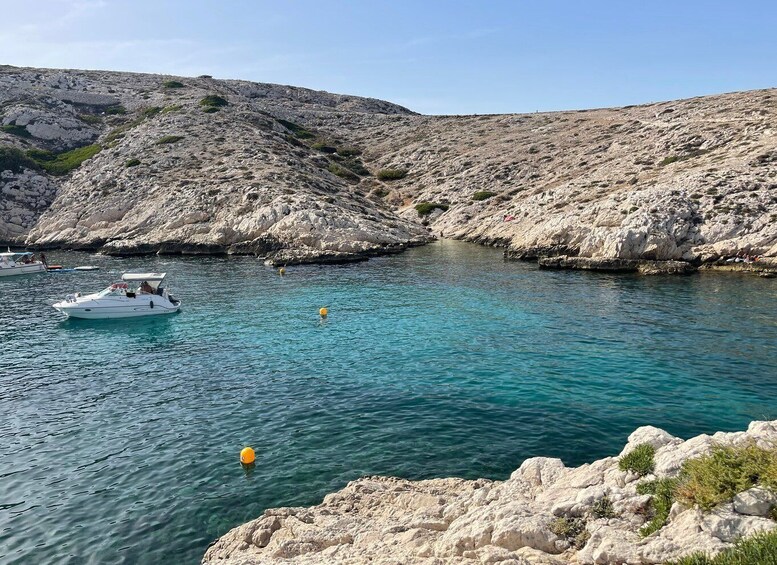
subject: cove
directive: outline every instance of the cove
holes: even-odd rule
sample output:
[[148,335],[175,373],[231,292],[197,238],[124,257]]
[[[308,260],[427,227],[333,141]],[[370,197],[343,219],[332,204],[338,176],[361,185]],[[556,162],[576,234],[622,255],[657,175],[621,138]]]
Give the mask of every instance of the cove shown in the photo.
[[[412,479],[452,476],[504,479],[528,456],[554,456],[571,466],[618,452],[636,426],[651,424],[683,437],[721,430],[744,429],[752,419],[777,419],[777,329],[774,280],[710,272],[681,278],[538,270],[534,264],[503,261],[501,251],[458,242],[444,241],[354,265],[289,267],[283,277],[254,258],[162,257],[117,259],[73,253],[52,253],[50,259],[66,265],[100,264],[101,272],[30,276],[0,281],[0,337],[5,347],[0,374],[0,554],[10,562],[197,563],[211,540],[269,507],[318,503],[325,494],[364,474],[394,475]],[[65,321],[49,305],[73,290],[97,291],[130,270],[167,271],[175,294],[183,300],[182,313],[171,318],[114,322]],[[246,472],[238,463],[238,451],[247,444],[256,450],[256,467]],[[323,305],[330,310],[326,321],[317,315]]]

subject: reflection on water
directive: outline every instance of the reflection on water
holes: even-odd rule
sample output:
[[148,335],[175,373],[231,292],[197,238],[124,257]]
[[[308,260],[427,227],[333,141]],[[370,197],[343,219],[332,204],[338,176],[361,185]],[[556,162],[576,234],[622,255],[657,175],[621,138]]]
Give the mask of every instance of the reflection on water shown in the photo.
[[[254,258],[196,257],[113,258],[51,252],[49,260],[66,265],[98,264],[102,271],[0,279],[0,338],[6,349],[0,363],[0,552],[8,562],[197,563],[210,540],[272,506],[317,503],[324,494],[361,475],[505,477],[528,456],[559,456],[571,465],[617,453],[634,427],[651,423],[683,436],[742,428],[752,419],[777,418],[777,334],[774,280],[710,274],[673,278],[539,271],[532,264],[503,262],[500,251],[448,241],[356,265],[290,267],[283,278]],[[109,321],[64,320],[50,305],[71,292],[96,292],[129,271],[168,271],[172,292],[184,301],[180,315]],[[238,463],[238,451],[247,444],[256,448],[256,466],[247,470]],[[322,305],[330,308],[326,320],[318,315]]]

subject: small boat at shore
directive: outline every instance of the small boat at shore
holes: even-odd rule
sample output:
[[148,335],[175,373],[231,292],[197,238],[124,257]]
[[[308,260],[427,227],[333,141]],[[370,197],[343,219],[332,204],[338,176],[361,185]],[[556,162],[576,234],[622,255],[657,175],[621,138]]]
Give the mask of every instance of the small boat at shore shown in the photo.
[[11,252],[9,248],[6,253],[0,253],[0,277],[6,276],[38,273],[46,271],[46,266],[44,262],[36,259],[34,254],[30,252]]
[[63,301],[53,304],[54,308],[69,317],[87,319],[116,319],[171,314],[179,311],[181,302],[161,286],[167,273],[124,273],[121,281],[112,284],[100,292],[83,296],[79,293],[69,294]]

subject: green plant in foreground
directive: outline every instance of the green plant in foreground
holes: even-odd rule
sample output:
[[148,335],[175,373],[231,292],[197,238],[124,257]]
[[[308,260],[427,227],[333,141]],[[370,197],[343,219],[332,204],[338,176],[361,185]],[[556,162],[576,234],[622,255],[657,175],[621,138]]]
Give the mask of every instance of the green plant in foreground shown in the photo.
[[172,135],[168,135],[161,138],[154,143],[157,145],[168,144],[175,143],[183,139],[183,136]]
[[594,503],[591,508],[591,514],[596,518],[614,518],[617,514],[614,509],[612,502],[606,494],[604,496],[595,502]]
[[735,542],[734,546],[725,550],[713,558],[701,553],[695,553],[680,559],[667,563],[667,565],[775,565],[777,561],[777,529],[772,531],[758,533],[748,538],[741,539]]
[[752,487],[758,485],[777,490],[777,450],[760,448],[753,443],[741,446],[718,446],[713,448],[710,454],[685,461],[682,466],[679,478],[680,482],[675,493],[678,499],[689,505],[697,505],[704,510],[708,510],[719,504],[732,499],[735,495]]
[[638,445],[630,452],[622,457],[619,462],[619,468],[623,471],[631,471],[637,473],[640,477],[652,472],[654,468],[654,458],[655,450],[653,446],[646,443]]
[[580,518],[573,518],[559,517],[549,524],[549,528],[554,534],[569,541],[574,547],[578,549],[582,548],[590,537],[590,533],[586,529],[586,523],[584,519]]
[[135,158],[134,159],[130,159],[125,163],[125,167],[129,168],[132,167],[137,166],[141,164],[141,160]]
[[408,172],[403,169],[382,169],[377,172],[377,178],[380,180],[396,180],[404,178]]
[[638,494],[642,495],[647,494],[652,495],[651,504],[653,511],[653,518],[639,530],[642,536],[647,536],[658,530],[664,526],[668,518],[671,507],[674,501],[674,490],[677,484],[677,479],[664,478],[651,481],[642,482],[637,485],[636,489]]
[[427,202],[423,202],[416,205],[415,208],[419,215],[420,216],[425,216],[430,214],[436,209],[440,209],[444,211],[448,210],[449,206],[445,204],[433,203]]
[[475,201],[483,201],[496,196],[497,193],[489,191],[479,191],[475,192],[472,198]]
[[216,95],[208,95],[201,99],[199,103],[201,106],[210,107],[220,107],[228,105],[228,101],[224,98],[220,96]]

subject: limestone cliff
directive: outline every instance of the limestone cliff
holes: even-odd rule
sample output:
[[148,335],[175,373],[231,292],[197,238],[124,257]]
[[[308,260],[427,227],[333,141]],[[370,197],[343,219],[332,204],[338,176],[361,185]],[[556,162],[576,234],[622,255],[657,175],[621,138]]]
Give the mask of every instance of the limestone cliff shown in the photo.
[[230,565],[317,564],[417,564],[424,565],[498,563],[505,565],[622,564],[659,564],[699,551],[713,555],[732,545],[733,540],[777,527],[772,510],[777,504],[777,494],[755,486],[707,512],[675,502],[664,526],[644,537],[639,531],[652,517],[651,495],[638,493],[638,484],[657,478],[676,477],[684,461],[709,453],[713,446],[754,446],[772,450],[777,442],[777,421],[751,423],[747,431],[700,436],[684,441],[654,427],[641,427],[630,436],[621,456],[631,453],[637,446],[648,444],[655,450],[653,474],[641,478],[635,472],[620,470],[618,457],[609,457],[575,468],[567,468],[560,460],[539,457],[526,460],[506,481],[438,479],[417,482],[385,477],[369,477],[353,481],[342,490],[326,496],[322,504],[308,508],[283,508],[267,510],[264,515],[227,533],[208,549],[202,563]]
[[[556,255],[622,259],[711,261],[740,252],[777,258],[777,90],[752,91],[624,108],[518,115],[460,116],[421,116],[387,102],[284,86],[235,81],[110,72],[0,68],[0,150],[14,146],[23,159],[10,165],[0,157],[0,240],[29,245],[96,249],[111,253],[255,253],[279,262],[350,259],[403,248],[439,235],[507,247],[514,258]],[[100,151],[74,168],[54,169],[46,159],[70,160],[66,151],[87,146]]]

